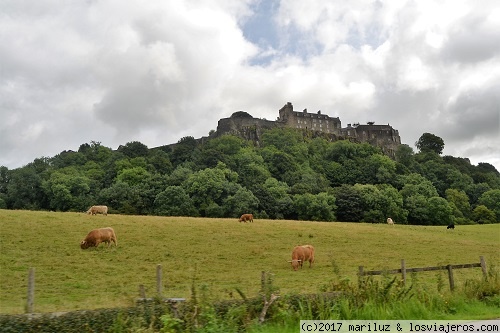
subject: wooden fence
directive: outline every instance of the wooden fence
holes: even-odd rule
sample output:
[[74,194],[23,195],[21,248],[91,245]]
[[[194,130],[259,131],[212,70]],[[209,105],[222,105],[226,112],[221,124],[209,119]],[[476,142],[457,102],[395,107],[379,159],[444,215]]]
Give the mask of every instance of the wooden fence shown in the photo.
[[[454,286],[453,269],[481,267],[484,277],[487,277],[486,263],[482,255],[479,263],[450,265],[430,267],[414,268],[406,268],[405,259],[401,260],[401,269],[371,271],[364,271],[364,266],[359,266],[359,271],[358,276],[361,280],[365,276],[373,275],[392,274],[402,273],[403,282],[406,283],[406,274],[409,272],[415,272],[441,270],[448,270],[449,281],[451,290],[454,290]],[[35,295],[35,269],[30,267],[28,279],[28,288],[26,309],[26,313],[34,313]],[[162,294],[162,277],[163,277],[161,265],[157,265],[156,272],[156,297],[165,301],[175,303],[184,302],[185,298],[164,298]],[[147,298],[144,285],[139,285],[139,292],[140,298],[136,300],[139,302],[153,300],[153,298]],[[266,290],[266,273],[262,271],[261,280],[261,290]]]
[[[26,313],[30,314],[34,313],[35,297],[35,272],[34,268],[30,268],[28,275],[28,283],[27,302],[25,308]],[[156,270],[156,298],[161,299],[166,302],[175,303],[184,302],[186,298],[164,298],[162,294],[162,266],[158,264]],[[140,298],[137,299],[137,302],[144,302],[151,301],[155,299],[154,297],[148,298],[147,299],[144,285],[139,285],[139,292]]]
[[483,256],[480,256],[480,262],[478,263],[449,265],[429,267],[413,268],[406,268],[406,264],[404,259],[401,259],[401,268],[399,269],[384,270],[372,271],[364,271],[364,266],[359,266],[358,276],[360,280],[365,276],[375,275],[390,274],[395,274],[402,273],[402,278],[404,285],[406,282],[406,273],[417,272],[429,271],[442,270],[447,270],[449,279],[450,289],[452,292],[455,288],[453,273],[453,269],[472,268],[481,267],[483,275],[486,279],[487,275],[486,263]]

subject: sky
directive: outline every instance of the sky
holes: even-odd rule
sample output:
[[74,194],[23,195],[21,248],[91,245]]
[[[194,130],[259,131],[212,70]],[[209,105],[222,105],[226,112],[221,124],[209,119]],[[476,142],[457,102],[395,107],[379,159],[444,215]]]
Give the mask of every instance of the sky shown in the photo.
[[281,107],[291,101],[296,111],[307,109],[340,118],[343,127],[350,123],[389,124],[399,131],[402,142],[417,151],[415,143],[423,133],[431,133],[442,138],[445,144],[444,155],[467,158],[475,165],[485,161],[500,170],[500,4],[497,0],[379,0],[375,1],[353,0],[250,0],[228,1],[194,0],[97,0],[75,1],[39,0],[1,0],[0,6],[0,165],[14,170],[42,157],[52,157],[65,150],[77,151],[81,144],[96,142],[113,149],[137,140],[150,148],[177,142],[184,136],[203,137],[216,128],[218,120],[243,110],[257,118],[275,120]]

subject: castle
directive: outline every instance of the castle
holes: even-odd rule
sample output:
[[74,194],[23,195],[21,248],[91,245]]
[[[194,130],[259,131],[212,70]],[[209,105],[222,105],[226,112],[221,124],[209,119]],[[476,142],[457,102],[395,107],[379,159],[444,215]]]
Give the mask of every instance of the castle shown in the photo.
[[372,121],[365,125],[355,124],[348,124],[347,127],[342,128],[340,119],[323,114],[319,111],[315,113],[309,113],[305,108],[302,112],[294,111],[292,103],[288,102],[279,111],[279,115],[275,122],[264,119],[255,118],[243,111],[238,111],[234,113],[228,118],[224,118],[219,120],[216,132],[210,135],[216,137],[226,134],[232,134],[258,143],[263,130],[279,127],[293,128],[307,132],[313,136],[322,136],[332,141],[341,140],[348,140],[361,143],[365,142],[375,146],[380,147],[385,154],[391,157],[395,157],[395,152],[401,142],[398,130],[392,128],[389,124],[385,125],[375,125]]

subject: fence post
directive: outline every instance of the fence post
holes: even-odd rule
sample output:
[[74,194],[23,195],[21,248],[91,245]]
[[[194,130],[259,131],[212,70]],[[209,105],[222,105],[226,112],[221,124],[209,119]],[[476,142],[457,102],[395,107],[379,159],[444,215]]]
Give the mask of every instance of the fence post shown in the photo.
[[452,265],[450,264],[451,265],[447,265],[449,279],[450,289],[452,292],[455,288],[453,274]]
[[146,296],[145,289],[144,285],[140,284],[142,285],[139,285],[139,292],[140,298],[145,299],[146,299]]
[[28,288],[27,303],[26,312],[29,313],[33,313],[34,307],[34,298],[35,278],[35,272],[34,268],[30,268],[29,270],[28,281]]
[[486,263],[483,256],[480,256],[480,261],[483,274],[484,278],[487,279],[487,274]]
[[364,279],[363,277],[364,275],[364,268],[363,266],[359,266],[358,279],[358,286],[362,286],[361,285]]
[[263,295],[266,295],[266,286],[265,271],[261,271],[261,291]]
[[401,259],[401,270],[403,282],[403,285],[406,285],[406,270],[405,259]]
[[159,265],[158,263],[156,273],[157,291],[157,295],[160,299],[162,296],[162,267],[160,263]]

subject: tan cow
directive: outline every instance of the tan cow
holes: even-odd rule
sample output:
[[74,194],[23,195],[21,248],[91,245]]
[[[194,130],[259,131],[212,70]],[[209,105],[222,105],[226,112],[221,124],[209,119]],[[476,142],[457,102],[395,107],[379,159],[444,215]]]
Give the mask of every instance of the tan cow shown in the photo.
[[108,207],[104,205],[100,206],[94,206],[90,207],[86,213],[89,214],[93,215],[102,214],[106,216],[107,216],[108,211]]
[[246,221],[253,222],[253,214],[244,214],[240,217],[239,222],[246,222],[244,223],[248,222]]
[[312,267],[312,263],[314,262],[314,247],[311,245],[303,245],[301,246],[297,246],[293,249],[292,256],[292,260],[287,262],[291,263],[291,265],[294,271],[296,271],[299,267],[302,268],[304,262],[309,261],[310,265],[309,267]]
[[391,220],[393,219],[389,217],[388,219],[387,217],[387,224],[392,225],[394,225],[395,224],[393,220]]
[[113,228],[109,227],[104,228],[96,229],[89,232],[85,238],[85,239],[80,242],[81,249],[86,249],[90,247],[98,247],[100,243],[107,243],[109,248],[112,241],[117,247],[117,238]]

